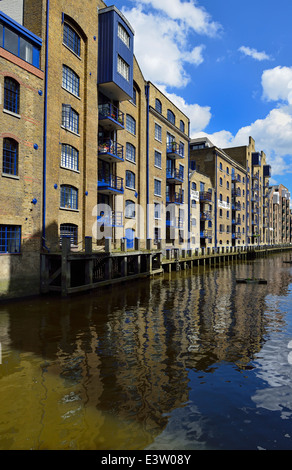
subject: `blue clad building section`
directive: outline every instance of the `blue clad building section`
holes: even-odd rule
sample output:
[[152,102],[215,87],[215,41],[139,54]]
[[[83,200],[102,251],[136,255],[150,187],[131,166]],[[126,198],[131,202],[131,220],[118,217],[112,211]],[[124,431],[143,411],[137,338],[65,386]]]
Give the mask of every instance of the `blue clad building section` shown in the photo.
[[117,8],[113,6],[99,10],[99,44],[98,67],[98,83],[100,91],[111,99],[118,101],[130,100],[133,96],[133,46],[134,32],[130,25]]

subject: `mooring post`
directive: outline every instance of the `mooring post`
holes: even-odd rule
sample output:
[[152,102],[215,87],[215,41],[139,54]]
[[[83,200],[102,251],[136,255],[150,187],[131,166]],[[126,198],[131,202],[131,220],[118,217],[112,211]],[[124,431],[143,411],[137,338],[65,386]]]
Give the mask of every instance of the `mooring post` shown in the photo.
[[68,261],[68,254],[70,251],[70,242],[71,244],[70,236],[66,236],[62,237],[62,252],[61,259],[62,257],[61,266],[61,290],[62,296],[67,296],[71,281],[71,270],[70,261]]
[[49,292],[49,260],[47,255],[45,254],[41,254],[41,291],[42,293],[46,293]]
[[87,255],[85,265],[85,284],[87,285],[92,284],[93,276],[93,267],[92,248],[92,237],[86,235],[85,240],[85,254]]

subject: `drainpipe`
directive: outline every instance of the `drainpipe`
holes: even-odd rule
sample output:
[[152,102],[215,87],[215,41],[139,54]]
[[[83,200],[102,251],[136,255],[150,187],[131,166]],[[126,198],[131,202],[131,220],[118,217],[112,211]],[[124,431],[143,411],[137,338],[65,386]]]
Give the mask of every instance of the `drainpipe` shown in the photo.
[[46,41],[45,64],[45,87],[44,110],[44,126],[43,149],[43,210],[42,233],[42,246],[48,250],[45,242],[46,236],[46,170],[47,148],[47,103],[48,81],[48,53],[49,31],[49,18],[50,0],[47,0],[46,9]]
[[149,237],[149,87],[149,83],[145,86],[146,104],[147,108],[146,113],[146,241]]
[[217,251],[217,156],[217,152],[215,152],[215,228],[214,232],[215,236],[215,248]]
[[[191,209],[190,190],[190,178],[189,173],[190,153],[190,142],[188,142],[188,158],[187,167],[188,187],[188,247],[190,250],[191,242],[190,244],[191,240]],[[190,137],[190,122],[188,125],[188,137]]]

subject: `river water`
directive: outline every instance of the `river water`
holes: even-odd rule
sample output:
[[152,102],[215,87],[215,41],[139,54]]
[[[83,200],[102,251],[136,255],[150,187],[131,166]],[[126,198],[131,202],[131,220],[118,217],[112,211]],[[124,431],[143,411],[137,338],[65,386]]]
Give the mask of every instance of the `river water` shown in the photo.
[[[30,449],[119,450],[231,450],[292,449],[292,264],[285,262],[292,258],[292,251],[250,261],[239,261],[215,267],[196,267],[192,270],[168,274],[154,279],[140,280],[69,298],[43,297],[0,304],[0,335],[1,353],[0,376],[0,450]],[[267,278],[267,285],[236,283],[236,278]]]

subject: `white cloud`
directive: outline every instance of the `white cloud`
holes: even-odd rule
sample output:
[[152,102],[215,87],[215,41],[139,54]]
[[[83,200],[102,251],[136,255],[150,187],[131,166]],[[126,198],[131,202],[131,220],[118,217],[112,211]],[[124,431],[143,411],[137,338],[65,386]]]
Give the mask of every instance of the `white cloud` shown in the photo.
[[286,101],[290,101],[290,105],[291,103],[292,75],[292,67],[284,67],[278,66],[272,69],[265,70],[262,75],[263,96],[266,100],[271,101],[277,101],[281,100]]
[[209,123],[211,118],[211,114],[210,107],[206,106],[201,106],[197,104],[188,104],[182,97],[177,95],[173,93],[168,93],[165,87],[159,86],[160,90],[164,93],[166,97],[170,99],[190,120],[191,129],[190,130],[190,135],[198,132],[205,128]]
[[255,49],[249,47],[243,46],[242,45],[239,49],[239,51],[243,53],[245,55],[251,57],[256,60],[260,61],[267,60],[272,60],[272,58],[264,52],[259,52]]
[[197,2],[192,0],[184,2],[180,0],[136,0],[139,4],[152,6],[153,8],[162,12],[174,20],[178,21],[182,21],[184,25],[198,33],[210,36],[215,36],[220,31],[221,27],[217,22],[212,21],[210,14],[202,7],[197,6]]

